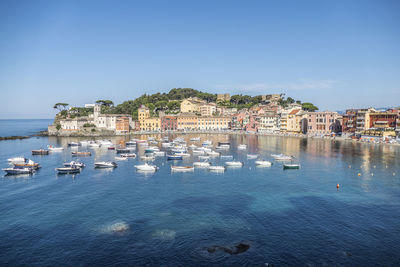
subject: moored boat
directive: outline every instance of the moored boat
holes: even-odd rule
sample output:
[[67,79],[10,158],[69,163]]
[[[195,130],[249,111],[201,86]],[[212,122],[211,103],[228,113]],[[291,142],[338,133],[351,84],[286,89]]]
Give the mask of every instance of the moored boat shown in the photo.
[[96,162],[94,164],[96,169],[97,168],[113,168],[117,167],[117,164],[114,162]]
[[194,167],[192,166],[171,166],[171,171],[176,172],[187,172],[194,171]]
[[259,160],[255,161],[256,166],[264,167],[268,167],[272,166],[272,162],[263,160]]
[[174,155],[168,155],[167,158],[167,160],[181,160],[184,158],[182,156]]
[[59,173],[57,174],[73,174],[80,173],[81,170],[82,169],[76,166],[72,166],[70,167],[62,167],[54,169]]
[[48,145],[47,147],[50,152],[60,152],[64,150],[64,148],[62,147],[55,147],[51,145]]
[[120,154],[120,157],[127,158],[135,158],[136,156],[136,154],[134,153],[124,153]]
[[283,164],[283,168],[284,170],[287,169],[300,169],[300,164]]
[[247,145],[243,144],[242,144],[238,146],[238,150],[243,150],[247,149]]
[[210,156],[202,156],[202,155],[198,157],[200,161],[201,160],[206,160],[210,159]]
[[145,164],[139,165],[135,165],[136,170],[141,171],[146,171],[153,172],[159,169],[157,168],[159,167],[152,165],[150,165],[146,163]]
[[32,150],[32,155],[47,155],[49,154],[49,150],[41,149],[37,150]]
[[233,156],[231,155],[221,155],[220,158],[223,159],[233,159]]
[[191,141],[199,141],[202,139],[199,137],[194,137],[189,140]]
[[294,159],[293,158],[292,156],[288,156],[283,154],[271,154],[272,157],[276,160],[285,161]]
[[226,168],[223,166],[209,166],[208,170],[211,171],[220,172],[224,172]]
[[18,168],[30,168],[34,170],[38,169],[39,167],[40,169],[40,165],[29,159],[30,160],[28,160],[23,163],[15,163],[14,166]]
[[9,158],[8,161],[9,164],[22,163],[24,163],[28,160],[24,157],[16,157],[12,158]]
[[31,168],[25,168],[13,167],[11,168],[3,168],[2,170],[6,172],[8,176],[9,175],[14,175],[25,174],[29,174],[33,173],[33,169]]
[[76,166],[74,167],[84,168],[85,166],[85,164],[81,162],[76,161],[72,161],[70,162],[66,162],[64,163],[64,167],[72,167]]
[[165,152],[163,151],[156,151],[152,154],[155,156],[165,156]]
[[116,156],[115,159],[116,160],[121,161],[125,161],[129,159],[126,157],[120,157]]
[[156,159],[152,156],[143,156],[139,158],[143,161],[152,161]]
[[242,167],[244,165],[243,162],[237,161],[229,161],[225,162],[225,165],[229,167]]
[[208,162],[194,162],[193,165],[193,167],[200,168],[206,168],[210,167],[211,164]]
[[75,146],[79,146],[79,143],[75,142],[72,142],[68,143],[68,146],[71,147]]
[[131,150],[127,148],[118,148],[116,149],[116,153],[119,153],[117,154],[122,153],[129,153]]
[[257,159],[258,155],[254,154],[247,154],[247,159]]

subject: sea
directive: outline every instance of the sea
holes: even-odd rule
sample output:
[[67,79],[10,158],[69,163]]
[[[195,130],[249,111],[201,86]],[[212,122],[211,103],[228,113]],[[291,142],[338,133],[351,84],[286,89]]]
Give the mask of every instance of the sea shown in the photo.
[[[245,163],[242,168],[228,168],[222,173],[213,173],[204,168],[185,173],[171,172],[171,165],[191,166],[199,158],[193,155],[181,161],[169,161],[164,157],[158,157],[151,163],[160,167],[156,173],[140,173],[133,166],[142,163],[143,148],[137,147],[138,158],[117,162],[118,167],[114,169],[94,169],[94,161],[115,161],[116,152],[99,147],[94,149],[79,147],[78,151],[91,151],[93,156],[78,158],[87,165],[79,175],[57,175],[55,168],[62,166],[64,162],[74,160],[68,142],[83,140],[75,138],[33,137],[28,139],[0,141],[0,164],[2,168],[8,167],[7,158],[24,156],[40,163],[41,167],[33,176],[0,176],[0,266],[90,266],[119,265],[142,266],[400,266],[400,148],[396,146],[318,139],[306,139],[294,137],[216,134],[151,135],[156,139],[182,137],[190,144],[200,146],[204,140],[212,140],[214,147],[219,141],[230,142],[230,149],[221,152]],[[1,135],[24,135],[45,127],[48,122],[30,121],[23,122],[1,121]],[[301,164],[300,169],[283,170],[283,162],[275,161],[270,155],[279,153],[294,156],[293,162]],[[45,148],[49,145],[65,147],[64,151],[44,156],[31,156],[31,149]],[[257,167],[254,159],[247,159],[247,154],[257,154],[259,158],[274,162],[271,167]],[[210,160],[213,165],[224,165],[226,160],[216,156]],[[116,144],[126,141],[125,137],[114,137],[110,140]],[[238,144],[247,144],[247,150],[237,150]],[[201,137],[201,142],[190,142],[191,137]],[[149,136],[136,136],[145,140]],[[13,132],[14,127],[21,132]]]

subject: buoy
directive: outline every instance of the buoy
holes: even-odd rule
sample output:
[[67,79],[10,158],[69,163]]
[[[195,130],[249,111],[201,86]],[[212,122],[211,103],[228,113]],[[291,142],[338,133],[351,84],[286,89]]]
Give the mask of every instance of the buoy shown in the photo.
[[351,165],[349,165],[348,168],[351,168]]
[[339,184],[336,185],[337,189],[339,189]]
[[358,173],[358,176],[361,176],[361,173]]
[[371,173],[371,176],[374,176],[374,173]]
[[393,173],[393,176],[395,176],[395,173]]

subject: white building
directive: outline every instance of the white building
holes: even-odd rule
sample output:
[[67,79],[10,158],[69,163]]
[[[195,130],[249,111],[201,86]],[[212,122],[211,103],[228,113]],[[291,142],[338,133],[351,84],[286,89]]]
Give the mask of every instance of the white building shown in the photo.
[[271,133],[279,131],[280,127],[280,118],[278,115],[274,114],[267,114],[260,116],[260,117],[258,129],[259,132],[262,132]]

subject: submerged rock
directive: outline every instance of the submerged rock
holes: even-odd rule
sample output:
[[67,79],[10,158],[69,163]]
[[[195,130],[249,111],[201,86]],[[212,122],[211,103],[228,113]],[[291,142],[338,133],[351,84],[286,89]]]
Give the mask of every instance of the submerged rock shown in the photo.
[[240,243],[232,247],[220,246],[216,245],[211,247],[208,247],[207,250],[210,253],[214,253],[218,251],[224,251],[224,252],[229,254],[232,255],[240,254],[246,252],[250,247],[250,245],[245,243]]
[[129,225],[124,222],[118,222],[107,226],[103,228],[103,232],[110,233],[121,233],[127,231],[129,229]]

